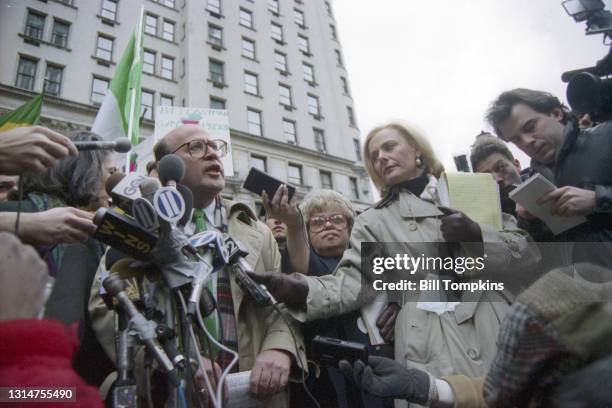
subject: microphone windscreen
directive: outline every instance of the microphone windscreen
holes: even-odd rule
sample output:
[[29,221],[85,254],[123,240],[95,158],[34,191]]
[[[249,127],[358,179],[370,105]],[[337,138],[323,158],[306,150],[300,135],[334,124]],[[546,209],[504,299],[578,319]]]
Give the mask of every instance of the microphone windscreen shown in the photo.
[[184,226],[190,221],[193,207],[193,194],[191,190],[186,186],[179,183],[176,188],[181,194],[184,200],[185,204],[185,212],[183,216],[178,223],[179,225]]
[[168,181],[174,181],[178,183],[183,178],[185,170],[185,166],[183,161],[178,155],[174,154],[168,154],[161,159],[158,164],[158,174],[161,181],[164,186],[167,185]]
[[127,138],[118,138],[114,140],[115,144],[114,151],[121,153],[126,153],[130,151],[132,147],[130,140]]
[[140,188],[141,196],[146,199],[152,202],[153,201],[153,197],[156,191],[161,187],[160,183],[157,179],[148,177],[143,181],[141,182],[139,188]]
[[110,176],[109,177],[105,185],[105,189],[107,194],[112,197],[112,191],[121,181],[126,175],[120,172],[116,172]]

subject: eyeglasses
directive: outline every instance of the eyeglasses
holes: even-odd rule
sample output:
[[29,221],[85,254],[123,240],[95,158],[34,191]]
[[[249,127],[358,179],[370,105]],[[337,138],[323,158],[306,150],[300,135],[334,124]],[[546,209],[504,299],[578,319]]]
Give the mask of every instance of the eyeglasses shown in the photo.
[[190,156],[196,159],[204,157],[208,154],[208,149],[211,148],[216,152],[219,157],[224,157],[227,153],[227,144],[225,141],[218,139],[207,141],[200,139],[196,139],[181,145],[171,153],[175,153],[179,150],[184,146],[187,145]]
[[3,181],[5,182],[0,182],[0,192],[7,192],[15,188],[16,187],[16,183],[13,181]]
[[324,217],[320,216],[314,217],[309,220],[309,225],[312,232],[318,232],[324,229],[327,222],[329,222],[334,226],[338,228],[344,227],[347,223],[347,219],[344,215],[340,214],[336,214]]

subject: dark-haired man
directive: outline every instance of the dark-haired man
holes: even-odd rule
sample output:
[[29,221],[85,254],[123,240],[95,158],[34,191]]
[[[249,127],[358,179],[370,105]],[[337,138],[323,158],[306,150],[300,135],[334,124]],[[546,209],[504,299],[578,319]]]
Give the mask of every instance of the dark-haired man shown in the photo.
[[552,213],[562,216],[582,215],[588,218],[587,222],[566,232],[558,238],[567,241],[593,241],[608,242],[612,240],[612,121],[604,122],[593,128],[581,130],[569,110],[555,97],[549,93],[525,89],[515,89],[503,93],[493,102],[487,113],[487,120],[503,140],[514,144],[532,158],[532,168],[547,166],[552,168],[554,175],[554,181],[558,188],[540,198],[539,205],[550,201]]

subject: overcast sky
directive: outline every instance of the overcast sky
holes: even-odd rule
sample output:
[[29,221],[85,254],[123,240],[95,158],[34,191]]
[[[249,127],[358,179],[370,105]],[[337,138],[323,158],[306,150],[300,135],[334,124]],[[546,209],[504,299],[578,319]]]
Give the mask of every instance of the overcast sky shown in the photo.
[[[455,170],[453,155],[469,151],[469,146],[481,130],[489,130],[483,119],[484,113],[492,100],[504,90],[521,87],[550,91],[565,101],[565,85],[560,79],[562,72],[592,65],[606,54],[607,49],[602,43],[602,35],[585,36],[585,23],[577,23],[566,14],[559,0],[334,0],[333,5],[358,119],[363,139],[371,128],[389,119],[398,118],[409,120],[425,131],[446,168]],[[527,157],[513,148],[524,167],[529,163]],[[612,0],[605,0],[608,11]]]

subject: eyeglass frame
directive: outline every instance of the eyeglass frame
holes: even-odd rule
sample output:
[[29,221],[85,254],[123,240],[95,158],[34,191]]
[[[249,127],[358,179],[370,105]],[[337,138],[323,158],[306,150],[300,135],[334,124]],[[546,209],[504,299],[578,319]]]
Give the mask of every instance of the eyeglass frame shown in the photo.
[[[183,147],[187,145],[189,155],[193,158],[198,159],[204,157],[208,154],[208,150],[212,143],[222,143],[225,149],[225,153],[224,153],[218,157],[224,157],[227,155],[228,143],[221,139],[215,139],[207,141],[207,142],[203,139],[194,139],[184,143],[177,147],[172,153],[175,153]],[[200,142],[204,143],[206,147],[203,155],[199,157],[195,157],[191,152],[191,147],[190,149],[189,145],[194,142]],[[221,149],[213,147],[218,154]]]
[[[337,213],[329,216],[321,216],[311,217],[308,221],[308,226],[311,231],[317,233],[322,231],[325,229],[325,225],[329,222],[332,226],[337,227],[348,227],[349,223],[349,218],[345,215],[341,213]],[[324,223],[322,225],[320,229],[313,229],[313,226],[311,225],[311,221],[316,218],[320,218],[324,219]],[[330,219],[337,216],[341,216],[344,220],[343,224],[336,224]]]

